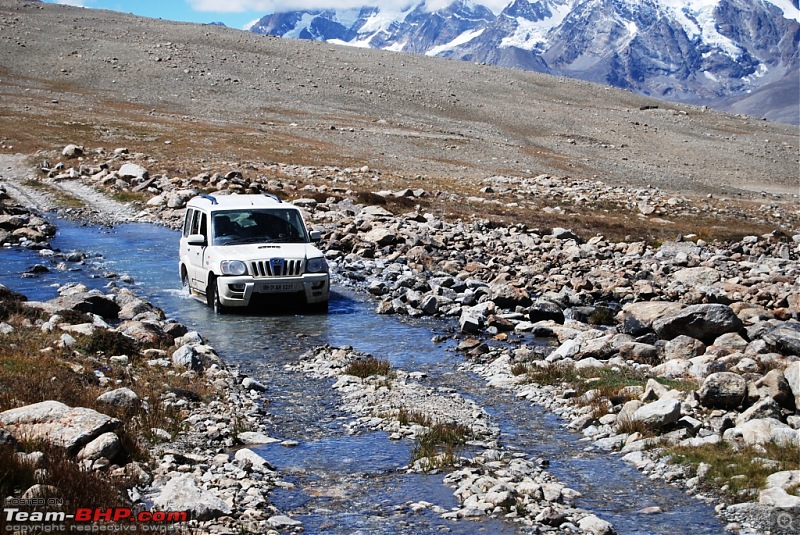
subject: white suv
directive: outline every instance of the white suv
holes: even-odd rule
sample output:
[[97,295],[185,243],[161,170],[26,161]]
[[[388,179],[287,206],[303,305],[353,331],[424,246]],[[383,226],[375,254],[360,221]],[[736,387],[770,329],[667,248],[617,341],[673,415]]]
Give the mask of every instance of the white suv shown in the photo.
[[206,302],[215,312],[220,313],[227,307],[244,307],[263,298],[292,299],[317,311],[327,311],[330,289],[329,267],[322,253],[312,242],[320,241],[320,233],[307,231],[299,209],[292,204],[282,202],[276,196],[266,195],[200,195],[188,201],[180,244],[179,270],[183,287],[194,296]]

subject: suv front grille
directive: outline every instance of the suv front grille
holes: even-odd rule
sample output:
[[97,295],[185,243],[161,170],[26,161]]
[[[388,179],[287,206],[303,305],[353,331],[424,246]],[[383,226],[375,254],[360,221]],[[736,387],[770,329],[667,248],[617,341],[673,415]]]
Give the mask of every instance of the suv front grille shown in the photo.
[[250,269],[253,277],[285,277],[298,276],[302,275],[303,263],[303,259],[293,259],[273,258],[273,259],[254,261],[250,262]]

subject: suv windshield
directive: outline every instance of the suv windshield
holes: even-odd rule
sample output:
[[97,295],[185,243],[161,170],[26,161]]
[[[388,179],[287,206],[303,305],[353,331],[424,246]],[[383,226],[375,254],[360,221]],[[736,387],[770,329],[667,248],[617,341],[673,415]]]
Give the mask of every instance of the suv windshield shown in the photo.
[[241,209],[214,212],[212,218],[211,245],[231,245],[247,243],[308,243],[309,239],[298,209]]

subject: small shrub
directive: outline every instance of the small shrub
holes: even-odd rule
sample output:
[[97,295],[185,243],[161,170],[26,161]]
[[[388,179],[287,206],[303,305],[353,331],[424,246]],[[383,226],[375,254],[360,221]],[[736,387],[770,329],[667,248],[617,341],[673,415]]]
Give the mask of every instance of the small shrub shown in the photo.
[[355,197],[356,201],[361,204],[368,205],[384,205],[387,203],[387,199],[382,196],[369,191],[365,191],[361,190],[361,191],[356,192]]
[[427,470],[454,465],[459,451],[472,435],[471,429],[463,424],[448,422],[433,424],[428,431],[417,437],[412,455],[412,461],[427,459],[423,467]]
[[516,363],[512,366],[511,371],[512,375],[517,376],[524,375],[529,372],[530,368],[527,364],[523,363]]
[[532,366],[527,369],[527,377],[530,382],[546,385],[560,385],[566,383],[571,385],[579,380],[579,376],[574,367],[555,364],[541,367],[539,366]]
[[359,377],[363,379],[372,376],[388,376],[391,370],[391,364],[386,360],[377,359],[373,357],[367,357],[367,358],[355,360],[349,363],[344,372],[345,374]]
[[412,424],[416,424],[428,427],[432,425],[432,419],[427,415],[421,412],[415,411],[410,411],[406,408],[402,408],[398,411],[397,418],[401,426],[407,426]]
[[94,333],[80,340],[77,345],[77,349],[83,350],[89,353],[102,353],[108,356],[130,354],[137,350],[137,345],[135,341],[129,337],[117,331],[102,329],[97,329]]

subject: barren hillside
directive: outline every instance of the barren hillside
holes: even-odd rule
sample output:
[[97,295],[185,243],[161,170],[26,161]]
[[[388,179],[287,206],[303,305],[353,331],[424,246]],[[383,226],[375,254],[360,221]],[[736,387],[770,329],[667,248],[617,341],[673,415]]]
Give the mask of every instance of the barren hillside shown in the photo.
[[208,162],[226,162],[233,168],[275,162],[309,165],[368,166],[401,177],[430,177],[443,180],[470,180],[499,174],[521,176],[545,173],[622,185],[651,186],[683,193],[729,195],[735,198],[760,198],[765,191],[774,199],[795,202],[800,186],[797,127],[657,101],[588,83],[462,62],[258,36],[229,28],[168,22],[97,10],[11,0],[0,0],[0,151],[28,153],[72,143],[109,147],[122,146],[153,156],[167,172],[192,172]]

